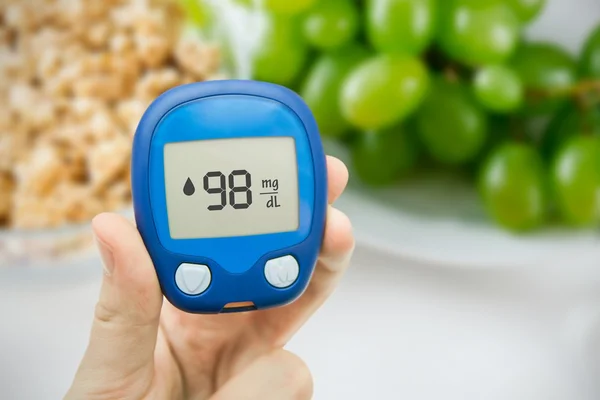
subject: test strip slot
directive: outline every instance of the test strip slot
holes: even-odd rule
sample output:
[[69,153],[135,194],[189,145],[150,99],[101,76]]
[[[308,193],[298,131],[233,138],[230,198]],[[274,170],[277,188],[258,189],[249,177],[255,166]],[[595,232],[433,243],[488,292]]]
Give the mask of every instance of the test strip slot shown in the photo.
[[253,302],[249,301],[247,302],[239,302],[229,303],[224,306],[220,313],[225,313],[244,312],[257,310],[257,308]]

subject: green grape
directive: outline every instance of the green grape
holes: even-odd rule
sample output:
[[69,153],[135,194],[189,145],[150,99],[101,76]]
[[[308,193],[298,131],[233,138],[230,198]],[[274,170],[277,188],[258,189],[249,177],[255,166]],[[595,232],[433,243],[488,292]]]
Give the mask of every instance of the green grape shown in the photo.
[[359,26],[359,16],[357,8],[351,0],[327,0],[318,4],[308,12],[304,20],[304,34],[308,42],[314,46],[321,49],[329,49],[338,47],[345,44],[356,36]]
[[439,162],[446,164],[461,164],[472,160],[477,156],[485,142],[487,133],[487,118],[485,113],[472,97],[468,91],[459,84],[447,82],[442,79],[437,79],[427,98],[417,114],[417,126],[421,140],[431,156]]
[[541,12],[544,8],[546,4],[546,0],[508,0],[508,3],[515,12],[518,17],[524,22],[529,22],[535,19]]
[[479,187],[485,206],[491,218],[504,228],[514,231],[524,231],[538,227],[544,220],[547,209],[548,195],[547,191],[546,174],[541,160],[536,150],[528,145],[517,143],[506,143],[494,151],[483,165],[479,178]]
[[430,44],[435,33],[436,21],[436,0],[367,0],[366,11],[368,38],[373,45],[379,52],[397,52],[413,54],[418,54],[424,51]]
[[529,43],[520,47],[509,64],[519,76],[528,94],[526,111],[530,114],[544,114],[553,112],[563,103],[561,98],[548,98],[548,95],[562,89],[566,89],[576,82],[576,64],[570,55],[555,45],[544,43]]
[[552,165],[552,182],[557,201],[558,208],[563,218],[568,224],[576,226],[588,226],[600,222],[600,143],[597,137],[587,136],[579,136],[568,141],[558,152]]
[[364,182],[371,185],[386,185],[406,175],[415,167],[418,156],[418,148],[412,136],[402,127],[389,128],[376,132],[368,132],[361,134],[353,144],[352,149],[352,166],[358,177]]
[[[307,10],[311,8],[318,0],[263,0],[263,4],[267,10],[279,14],[284,14],[293,15],[298,14]],[[325,1],[330,1],[328,0],[322,0]]]
[[311,109],[318,123],[321,134],[325,136],[339,136],[343,134],[351,127],[342,115],[340,107],[340,95],[344,79],[353,68],[369,56],[369,52],[362,46],[354,45],[342,48],[334,53],[322,55],[310,69],[300,91],[301,95]]
[[340,101],[343,116],[356,127],[364,129],[379,129],[393,125],[400,122],[411,114],[418,108],[425,96],[428,88],[428,72],[424,64],[418,59],[409,56],[380,54],[365,61],[356,67],[349,75],[344,82]]
[[474,91],[478,100],[483,106],[492,111],[500,113],[505,113],[513,111],[517,109],[521,106],[524,99],[524,89],[519,77],[515,72],[504,66],[496,65],[482,68],[477,73],[474,80]]
[[297,76],[304,66],[307,56],[307,47],[303,39],[298,26],[295,20],[286,17],[276,16],[268,16],[266,20],[264,36],[260,46],[252,58],[252,65],[253,75],[255,79],[274,83],[284,85],[291,83]]
[[588,110],[581,110],[574,102],[568,102],[557,111],[550,121],[542,137],[541,148],[542,154],[546,160],[550,160],[564,144],[574,136],[580,134],[584,134],[600,136],[600,107],[593,107]]
[[600,79],[600,26],[598,26],[592,33],[585,43],[579,66],[580,75],[585,78]]
[[506,4],[495,1],[488,2],[482,1],[448,0],[440,13],[440,29],[438,33],[438,41],[443,51],[456,60],[471,66],[476,66],[502,63],[512,55],[517,46],[521,27],[517,17],[514,13]]

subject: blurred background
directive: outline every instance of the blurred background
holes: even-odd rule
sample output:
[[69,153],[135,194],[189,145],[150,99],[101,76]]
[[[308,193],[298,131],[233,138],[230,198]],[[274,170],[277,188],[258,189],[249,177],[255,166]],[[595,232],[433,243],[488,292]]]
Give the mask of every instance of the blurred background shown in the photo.
[[0,397],[8,399],[60,398],[67,388],[83,352],[101,276],[100,260],[93,248],[89,220],[102,211],[114,211],[132,217],[129,172],[131,141],[138,121],[148,104],[165,90],[184,83],[227,78],[257,79],[285,85],[298,92],[314,111],[328,152],[345,160],[351,171],[350,188],[338,205],[353,219],[359,247],[351,270],[334,297],[288,347],[306,360],[315,375],[315,399],[408,398],[412,399],[563,400],[600,398],[600,121],[600,2],[589,0],[0,0],[0,316]]

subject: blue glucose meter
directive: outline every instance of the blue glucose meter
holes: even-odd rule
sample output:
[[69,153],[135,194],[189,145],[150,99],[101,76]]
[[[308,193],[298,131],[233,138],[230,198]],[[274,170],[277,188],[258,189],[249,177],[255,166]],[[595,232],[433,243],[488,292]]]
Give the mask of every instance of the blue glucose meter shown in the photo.
[[232,80],[196,83],[178,87],[166,92],[153,102],[142,118],[135,135],[132,158],[132,185],[136,223],[153,262],[165,297],[177,308],[194,313],[238,312],[284,305],[298,298],[306,288],[314,269],[322,241],[327,203],[327,183],[325,158],[316,122],[309,109],[299,96],[284,87],[261,82]]

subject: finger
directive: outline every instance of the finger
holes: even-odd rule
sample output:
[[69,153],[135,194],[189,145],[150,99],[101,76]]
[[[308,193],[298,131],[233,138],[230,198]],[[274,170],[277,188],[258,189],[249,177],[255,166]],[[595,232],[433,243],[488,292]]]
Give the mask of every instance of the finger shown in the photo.
[[257,318],[261,319],[257,325],[266,331],[266,336],[278,346],[283,346],[300,327],[305,323],[333,292],[348,266],[354,249],[354,240],[350,221],[346,215],[337,209],[330,207],[328,214],[322,250],[309,286],[303,295],[295,302],[286,306],[257,313]]
[[134,390],[138,389],[142,393],[152,376],[154,350],[156,343],[162,299],[161,291],[153,265],[137,229],[123,217],[111,214],[102,214],[94,219],[93,227],[100,253],[104,263],[105,272],[98,302],[96,306],[89,344],[75,381],[99,382],[103,392],[119,389],[128,385]]
[[348,170],[344,163],[335,157],[327,156],[328,185],[328,201],[330,205],[335,202],[343,192],[348,182],[349,176]]
[[350,220],[343,212],[331,206],[328,211],[327,220],[322,248],[319,259],[328,272],[337,273],[342,272],[347,265],[355,246],[354,237],[352,231],[352,225]]
[[278,349],[258,359],[242,372],[231,379],[222,387],[216,393],[210,400],[253,400],[257,399],[266,400],[307,400],[312,398],[313,388],[312,376],[306,364],[297,356],[282,349]]

